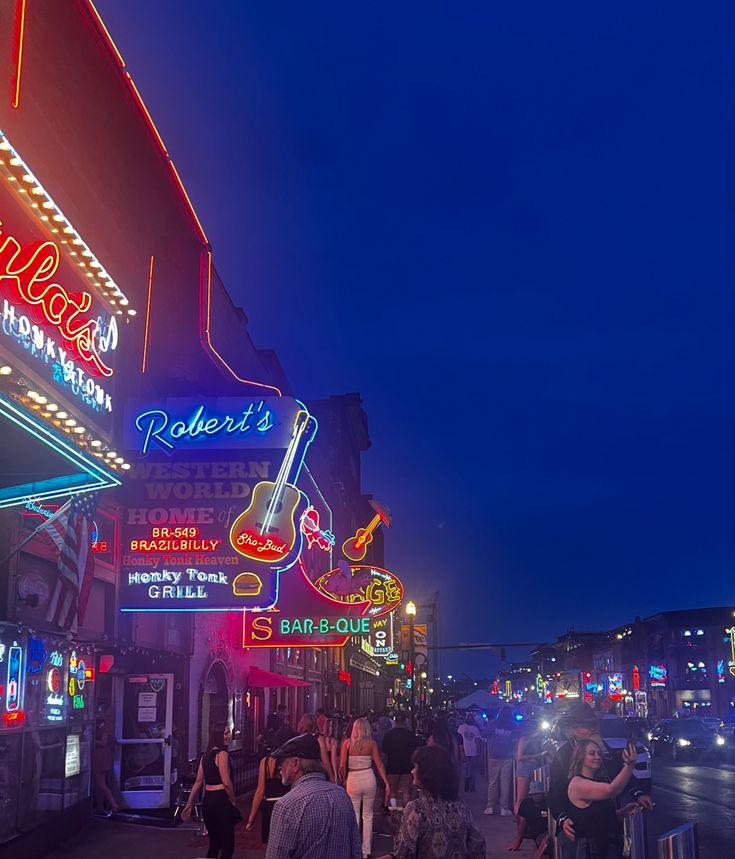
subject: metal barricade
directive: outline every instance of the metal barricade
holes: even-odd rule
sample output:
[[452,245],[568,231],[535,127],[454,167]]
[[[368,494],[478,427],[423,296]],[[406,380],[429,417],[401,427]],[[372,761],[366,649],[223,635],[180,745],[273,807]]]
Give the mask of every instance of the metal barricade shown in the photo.
[[658,859],[699,859],[699,855],[696,823],[690,822],[676,828],[658,838]]
[[629,859],[646,859],[647,853],[646,822],[643,812],[639,811],[624,818],[625,856]]

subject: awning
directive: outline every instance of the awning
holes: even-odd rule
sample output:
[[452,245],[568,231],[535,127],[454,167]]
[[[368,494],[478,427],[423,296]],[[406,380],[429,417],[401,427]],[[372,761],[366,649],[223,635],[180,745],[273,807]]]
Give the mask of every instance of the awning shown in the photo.
[[7,395],[0,393],[0,426],[3,442],[0,452],[0,509],[33,499],[38,502],[120,484],[120,480],[96,459]]
[[313,685],[312,683],[283,676],[252,666],[249,671],[248,684],[249,688],[273,688],[296,687],[307,687]]

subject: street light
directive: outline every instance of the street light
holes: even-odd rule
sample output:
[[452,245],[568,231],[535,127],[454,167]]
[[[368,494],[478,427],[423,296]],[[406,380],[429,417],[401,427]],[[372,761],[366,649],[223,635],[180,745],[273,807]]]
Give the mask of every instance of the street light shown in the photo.
[[415,712],[415,651],[414,628],[414,624],[416,613],[416,604],[410,599],[406,605],[405,609],[409,624],[409,650],[411,666],[411,708],[412,716]]

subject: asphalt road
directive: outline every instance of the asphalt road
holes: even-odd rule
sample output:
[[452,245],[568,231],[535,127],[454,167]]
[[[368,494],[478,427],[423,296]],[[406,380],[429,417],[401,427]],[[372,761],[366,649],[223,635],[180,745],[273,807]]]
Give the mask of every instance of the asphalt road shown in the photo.
[[731,745],[725,756],[719,757],[707,755],[695,760],[673,761],[669,758],[656,757],[653,761],[653,797],[656,807],[648,817],[649,857],[657,857],[656,838],[684,822],[697,821],[701,859],[717,859],[735,856],[735,748]]

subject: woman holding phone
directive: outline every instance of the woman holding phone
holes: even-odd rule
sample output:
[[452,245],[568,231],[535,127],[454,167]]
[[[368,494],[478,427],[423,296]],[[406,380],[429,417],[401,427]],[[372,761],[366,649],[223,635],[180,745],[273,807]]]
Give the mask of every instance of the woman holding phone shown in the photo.
[[593,739],[578,741],[572,756],[569,773],[568,797],[571,805],[571,815],[578,847],[577,856],[581,859],[616,859],[622,855],[619,833],[619,822],[623,817],[636,812],[639,807],[634,803],[625,806],[620,811],[616,810],[615,798],[622,792],[630,780],[636,761],[637,752],[634,744],[630,742],[623,752],[623,768],[610,783],[599,779],[603,770],[602,753],[599,745]]

